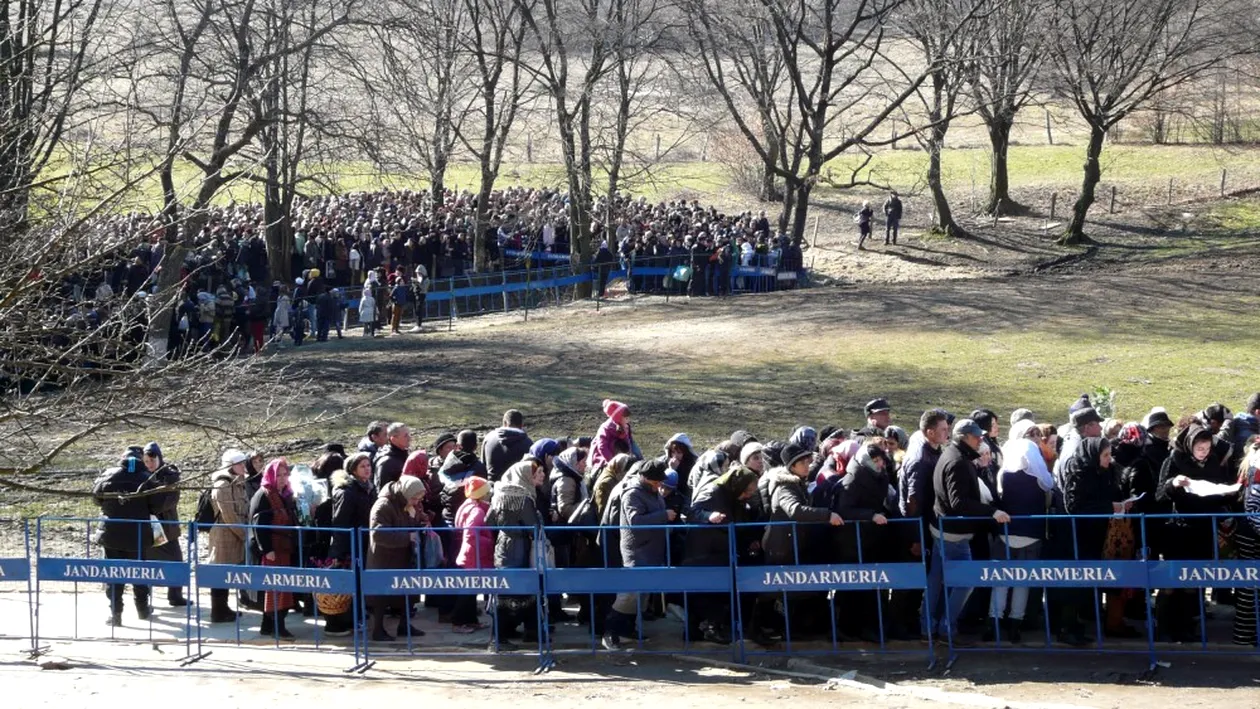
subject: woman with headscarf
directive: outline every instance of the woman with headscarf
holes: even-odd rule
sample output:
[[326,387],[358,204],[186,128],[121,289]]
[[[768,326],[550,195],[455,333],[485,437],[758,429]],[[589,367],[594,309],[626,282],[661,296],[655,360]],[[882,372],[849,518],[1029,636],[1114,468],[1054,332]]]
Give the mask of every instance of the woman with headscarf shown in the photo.
[[[277,458],[268,463],[262,474],[260,488],[250,503],[250,524],[255,525],[252,535],[253,554],[264,567],[289,567],[298,565],[298,530],[286,528],[297,524],[298,516],[295,499],[289,483],[290,471],[286,458]],[[294,607],[293,594],[288,592],[266,592],[260,633],[265,636],[283,639],[294,639],[285,624],[287,612]]]
[[688,504],[698,497],[703,489],[714,482],[727,471],[731,460],[723,450],[714,449],[705,452],[697,460],[688,477],[688,488],[691,494],[691,499],[687,500]]
[[[833,490],[829,508],[846,521],[859,523],[832,528],[828,546],[836,550],[836,556],[827,560],[848,564],[874,564],[896,560],[888,553],[896,551],[887,528],[891,461],[887,454],[883,437],[868,437],[861,442]],[[894,621],[886,605],[886,598],[882,592],[852,591],[836,593],[834,599],[841,634],[877,643],[881,640],[883,630],[879,620]],[[891,628],[899,637],[902,633],[902,628]]]
[[619,484],[635,461],[634,457],[628,454],[618,454],[596,471],[591,491],[597,510],[597,518],[602,519],[612,493],[615,487]]
[[[991,557],[998,560],[1033,561],[1040,558],[1041,547],[1046,535],[1046,516],[1055,482],[1047,466],[1040,447],[1041,433],[1037,425],[1030,420],[1020,420],[1011,428],[1010,438],[1001,450],[1002,462],[996,480],[997,504],[1012,517],[1012,521],[993,539]],[[1026,611],[1029,587],[1012,588],[998,587],[992,589],[989,615],[991,622],[986,628],[984,639],[988,641],[996,638],[996,626],[1002,627],[1002,636],[1008,643],[1020,643],[1021,626]],[[1009,619],[1004,619],[1010,594]]]
[[[578,562],[577,553],[582,552],[584,559],[590,557],[586,546],[591,535],[584,531],[569,531],[562,529],[571,524],[582,524],[572,518],[579,508],[590,496],[585,480],[586,450],[575,447],[567,447],[553,458],[552,469],[548,480],[547,503],[550,507],[548,538],[552,541],[557,568],[568,568],[587,565]],[[575,620],[564,611],[561,597],[557,595],[550,598],[549,605],[550,620],[554,623],[570,622]],[[589,596],[582,596],[579,619],[589,616]]]
[[[537,508],[537,490],[545,481],[545,470],[542,462],[529,455],[508,470],[494,486],[490,508],[486,516],[486,526],[498,529],[494,557],[496,568],[532,568],[535,564],[535,545],[542,519]],[[526,642],[536,642],[538,638],[534,595],[524,596],[498,596],[494,605],[495,637],[501,641],[517,636],[516,629],[524,622],[524,638]]]
[[[683,566],[727,566],[730,561],[730,533],[736,534],[736,551],[740,565],[748,565],[760,551],[760,539],[756,528],[734,526],[756,521],[750,503],[757,494],[758,473],[739,464],[699,491],[691,512],[693,523],[699,525],[687,533]],[[689,637],[694,639],[698,636],[707,642],[726,644],[731,642],[730,596],[725,594],[691,594],[688,611]]]
[[[1075,560],[1102,560],[1111,515],[1125,513],[1130,503],[1124,502],[1118,479],[1112,468],[1112,453],[1110,444],[1105,438],[1095,437],[1082,439],[1070,458],[1063,463],[1063,493],[1065,509],[1068,515],[1093,515],[1098,517],[1075,520]],[[1090,642],[1083,634],[1084,627],[1080,619],[1093,601],[1092,595],[1083,589],[1074,589],[1069,595],[1073,601],[1064,605],[1059,639],[1071,645],[1084,645]]]
[[[1195,481],[1218,483],[1233,481],[1217,456],[1212,455],[1214,443],[1212,431],[1195,422],[1182,429],[1174,441],[1171,454],[1162,465],[1157,490],[1157,500],[1170,502],[1176,515],[1187,515],[1221,513],[1228,511],[1229,499],[1222,495],[1206,496],[1192,494],[1186,490]],[[1163,550],[1165,558],[1172,560],[1209,560],[1215,558],[1217,541],[1217,520],[1209,517],[1176,517],[1166,527],[1167,535]],[[1160,592],[1157,612],[1161,633],[1175,642],[1195,642],[1199,640],[1193,618],[1197,613],[1198,590],[1194,589],[1174,589],[1170,593]]]
[[[370,512],[370,538],[366,569],[416,569],[416,531],[418,515],[416,508],[422,503],[426,490],[423,481],[413,476],[402,476],[396,481],[388,483],[380,492]],[[384,630],[385,614],[397,601],[397,597],[385,596],[372,599],[371,641],[388,642],[395,639]],[[396,636],[423,637],[423,631],[410,625],[409,616],[411,597],[404,596]]]

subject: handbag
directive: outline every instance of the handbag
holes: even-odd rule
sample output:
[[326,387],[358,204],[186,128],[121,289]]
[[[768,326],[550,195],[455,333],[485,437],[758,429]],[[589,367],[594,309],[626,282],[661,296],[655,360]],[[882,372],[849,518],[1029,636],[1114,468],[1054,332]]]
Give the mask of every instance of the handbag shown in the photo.
[[673,271],[673,280],[685,282],[690,280],[692,274],[691,267],[680,265]]

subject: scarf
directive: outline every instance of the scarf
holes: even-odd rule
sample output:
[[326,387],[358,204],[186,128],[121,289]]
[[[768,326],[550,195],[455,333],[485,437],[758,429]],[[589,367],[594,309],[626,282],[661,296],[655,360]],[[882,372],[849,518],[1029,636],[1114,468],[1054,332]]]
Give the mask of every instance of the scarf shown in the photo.
[[501,479],[495,485],[491,502],[491,510],[505,512],[518,512],[524,509],[527,501],[531,503],[536,503],[536,489],[531,478],[534,462],[528,459],[509,468]]

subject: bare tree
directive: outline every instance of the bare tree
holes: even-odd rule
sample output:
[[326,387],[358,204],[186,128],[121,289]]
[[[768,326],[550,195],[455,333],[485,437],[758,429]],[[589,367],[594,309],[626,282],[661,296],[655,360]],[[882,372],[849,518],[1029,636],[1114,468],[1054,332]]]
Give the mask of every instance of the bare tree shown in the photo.
[[[915,135],[929,155],[927,183],[934,205],[934,228],[944,234],[957,237],[966,236],[967,231],[957,224],[943,186],[941,160],[947,134],[951,124],[960,111],[959,99],[964,97],[969,65],[976,57],[976,17],[985,17],[999,0],[911,0],[901,17],[906,33],[930,75],[917,92],[927,119],[927,126]],[[969,27],[969,31],[958,31],[963,26]]]
[[531,77],[520,68],[526,28],[517,3],[494,0],[462,0],[468,20],[468,31],[464,36],[463,51],[469,55],[475,68],[475,95],[468,119],[455,125],[456,132],[466,149],[477,159],[479,166],[479,181],[473,242],[475,271],[485,271],[487,258],[484,240],[490,225],[490,199],[501,168],[507,143],[512,132],[525,94],[532,84]]
[[[537,55],[537,62],[527,61],[522,64],[540,84],[551,99],[565,167],[568,192],[568,217],[574,266],[580,271],[586,269],[593,256],[592,231],[595,191],[594,171],[598,124],[596,120],[598,86],[610,75],[624,72],[628,81],[634,81],[635,72],[627,54],[635,44],[634,36],[647,31],[662,6],[653,0],[514,0],[533,41],[531,48]],[[625,61],[618,59],[619,46]],[[582,286],[589,294],[589,283]]]
[[735,0],[724,5],[705,0],[688,0],[685,6],[690,20],[689,26],[701,69],[738,125],[747,108],[757,119],[740,126],[741,131],[754,130],[757,139],[752,146],[758,156],[762,173],[760,198],[765,201],[783,200],[778,229],[785,232],[791,219],[795,183],[781,191],[775,183],[783,172],[797,172],[803,155],[798,151],[789,152],[790,141],[785,139],[797,127],[795,83],[789,80],[786,68],[787,58],[776,41],[770,9],[759,0]]
[[442,206],[446,185],[446,173],[452,161],[462,125],[476,91],[470,56],[463,48],[472,24],[465,0],[391,0],[379,6],[379,16],[354,51],[344,58],[353,67],[363,101],[370,108],[361,145],[376,164],[386,172],[407,174],[420,166],[428,183],[434,213]]
[[[162,184],[167,246],[159,281],[161,294],[168,299],[180,282],[180,266],[208,220],[208,208],[224,186],[247,175],[254,166],[233,163],[273,123],[282,119],[276,112],[249,109],[269,106],[257,99],[264,93],[277,59],[297,56],[354,21],[362,0],[206,0],[191,11],[174,0],[153,0],[154,27],[147,27],[138,42],[147,53],[144,62],[158,67],[148,78],[132,109],[149,116],[166,138],[158,173]],[[155,353],[163,354],[170,313],[162,309],[155,318],[151,340]],[[191,163],[197,175],[186,196],[184,184],[176,178],[177,167]],[[269,12],[291,19],[284,28],[265,20]],[[279,40],[275,33],[284,32],[288,38]]]
[[25,226],[31,190],[38,187],[37,179],[55,158],[63,137],[96,116],[84,103],[84,85],[101,74],[110,61],[97,24],[111,20],[101,0],[1,0],[0,5],[0,121],[0,231],[0,235]]
[[[929,66],[917,72],[905,72],[901,80],[889,81],[882,61],[895,15],[906,8],[907,0],[824,0],[808,3],[785,0],[760,0],[770,28],[769,36],[791,89],[792,121],[781,120],[788,112],[777,114],[774,142],[768,141],[740,99],[740,80],[732,78],[724,54],[716,49],[717,42],[744,42],[745,37],[720,37],[714,19],[724,13],[724,4],[713,0],[696,0],[687,7],[702,36],[707,36],[709,49],[702,53],[703,66],[733,120],[760,157],[768,164],[773,160],[775,173],[783,179],[785,188],[785,217],[790,210],[792,238],[803,240],[811,194],[828,163],[841,155],[886,145],[901,137],[875,138],[875,132],[915,94],[930,74]],[[859,178],[860,166],[842,187],[869,183]]]
[[985,123],[991,146],[991,169],[989,195],[985,210],[989,214],[1018,212],[1020,207],[1010,194],[1008,158],[1012,131],[1018,113],[1035,99],[1035,91],[1044,63],[1047,33],[1046,18],[1052,7],[1052,0],[1003,0],[977,16],[969,34],[976,42],[975,50],[968,64],[970,87],[976,110]]
[[1232,17],[1244,9],[1236,0],[1119,0],[1110,3],[1091,0],[1055,0],[1050,26],[1048,49],[1055,91],[1072,102],[1090,129],[1081,191],[1061,243],[1074,244],[1085,240],[1085,224],[1102,173],[1100,159],[1109,130],[1166,92],[1189,81],[1220,64],[1226,58],[1241,51]]

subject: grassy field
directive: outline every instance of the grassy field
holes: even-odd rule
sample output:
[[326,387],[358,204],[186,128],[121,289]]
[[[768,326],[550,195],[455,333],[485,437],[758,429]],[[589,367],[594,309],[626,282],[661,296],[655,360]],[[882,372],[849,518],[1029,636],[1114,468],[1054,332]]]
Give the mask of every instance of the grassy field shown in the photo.
[[[425,443],[444,430],[493,428],[501,411],[515,405],[527,411],[536,435],[590,435],[599,421],[599,401],[610,396],[632,403],[643,447],[656,449],[673,431],[687,431],[707,446],[743,426],[765,439],[784,437],[796,424],[858,426],[863,402],[878,395],[892,398],[900,424],[912,426],[923,409],[940,405],[961,413],[983,405],[1005,415],[1018,406],[1033,408],[1046,422],[1063,423],[1068,405],[1082,392],[1104,385],[1118,391],[1118,415],[1137,420],[1153,405],[1163,405],[1176,417],[1220,400],[1236,410],[1260,382],[1248,325],[1236,315],[1260,303],[1251,292],[1238,293],[1217,277],[1189,272],[1177,275],[1177,286],[1165,287],[1160,276],[1009,279],[848,291],[831,289],[774,295],[723,303],[706,300],[638,308],[619,306],[597,314],[587,307],[545,313],[529,322],[466,324],[450,334],[338,343],[335,358],[306,350],[295,361],[320,380],[362,382],[329,396],[325,403],[353,400],[380,388],[384,371],[398,372],[395,380],[428,380],[423,389],[390,400],[380,415],[413,423]],[[319,435],[348,440],[358,428],[334,426]]]

